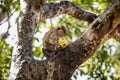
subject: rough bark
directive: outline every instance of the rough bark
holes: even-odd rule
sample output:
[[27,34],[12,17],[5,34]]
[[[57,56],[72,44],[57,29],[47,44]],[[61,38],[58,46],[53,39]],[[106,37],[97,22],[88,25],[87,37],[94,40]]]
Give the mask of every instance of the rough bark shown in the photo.
[[[1,11],[0,12],[0,22],[1,22],[4,18],[5,20],[6,14]],[[0,25],[1,25],[2,24],[0,24]]]
[[36,10],[37,11],[38,10],[39,19],[38,20],[40,21],[45,19],[50,18],[57,16],[61,14],[68,14],[79,19],[80,20],[82,20],[87,21],[91,23],[97,16],[95,13],[90,12],[83,10],[82,9],[71,2],[67,1],[62,1],[59,3],[49,3],[45,4]]
[[[40,6],[40,8],[34,9],[35,8],[31,5],[32,6],[26,6],[28,7],[26,12],[18,28],[18,39],[19,37],[18,43],[17,43],[12,56],[12,62],[11,67],[9,80],[70,80],[71,77],[74,71],[84,62],[90,57],[94,54],[94,53],[104,42],[117,34],[120,22],[120,1],[118,0],[114,0],[104,12],[97,18],[95,17],[98,17],[94,14],[89,12],[87,12],[81,9],[72,3],[67,1],[63,1],[59,3],[47,3],[43,5]],[[33,57],[32,52],[32,40],[34,33],[35,28],[38,22],[47,18],[49,18],[60,15],[61,14],[68,14],[73,16],[81,20],[86,20],[84,21],[92,22],[95,18],[95,20],[91,25],[89,29],[77,40],[74,42],[73,42],[66,48],[56,53],[58,54],[44,61],[35,60]]]

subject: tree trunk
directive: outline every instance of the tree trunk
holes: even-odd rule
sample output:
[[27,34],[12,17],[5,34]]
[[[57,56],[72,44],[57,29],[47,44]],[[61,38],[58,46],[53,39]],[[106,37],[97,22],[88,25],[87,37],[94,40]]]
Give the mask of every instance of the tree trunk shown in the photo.
[[[91,57],[104,42],[113,37],[116,35],[117,35],[120,22],[120,1],[118,0],[114,0],[108,7],[104,12],[97,17],[97,15],[93,13],[87,12],[79,8],[79,7],[68,1],[62,1],[59,3],[49,3],[43,4],[36,8],[36,6],[28,3],[26,8],[26,12],[25,12],[18,28],[18,42],[14,48],[14,50],[12,56],[12,62],[10,72],[9,80],[70,80],[71,77],[74,71],[84,62]],[[32,40],[36,26],[41,20],[45,20],[45,19],[60,15],[61,14],[65,14],[65,13],[73,16],[80,20],[84,20],[92,23],[88,30],[77,40],[73,42],[66,48],[61,51],[58,51],[56,55],[49,58],[44,61],[35,60],[33,57],[32,46]]]

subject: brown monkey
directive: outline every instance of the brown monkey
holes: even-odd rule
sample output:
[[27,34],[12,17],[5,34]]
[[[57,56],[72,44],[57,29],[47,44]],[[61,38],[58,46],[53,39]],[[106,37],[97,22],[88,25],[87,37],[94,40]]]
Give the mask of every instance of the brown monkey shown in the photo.
[[43,38],[43,48],[49,51],[55,51],[60,49],[60,45],[58,43],[59,38],[64,36],[66,34],[66,30],[65,27],[61,26],[63,27],[59,27],[51,30],[47,32]]
[[37,7],[41,7],[39,6],[42,5],[46,3],[48,1],[46,0],[36,0],[32,1],[32,4]]
[[[40,8],[39,7],[47,2],[47,0],[25,0],[26,3],[30,5],[32,5],[36,8]],[[8,1],[9,1],[10,0],[8,0]]]

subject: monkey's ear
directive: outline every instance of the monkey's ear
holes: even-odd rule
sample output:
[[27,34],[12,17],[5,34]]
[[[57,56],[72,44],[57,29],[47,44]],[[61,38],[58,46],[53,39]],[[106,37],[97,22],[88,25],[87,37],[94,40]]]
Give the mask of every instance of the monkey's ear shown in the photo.
[[65,35],[67,31],[65,27],[63,26],[61,26],[61,29],[64,31]]

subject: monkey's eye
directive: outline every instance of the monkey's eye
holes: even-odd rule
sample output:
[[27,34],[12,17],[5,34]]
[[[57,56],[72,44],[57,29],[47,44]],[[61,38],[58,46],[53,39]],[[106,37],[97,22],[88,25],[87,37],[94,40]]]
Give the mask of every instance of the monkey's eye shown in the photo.
[[62,29],[58,27],[57,29],[59,30]]

